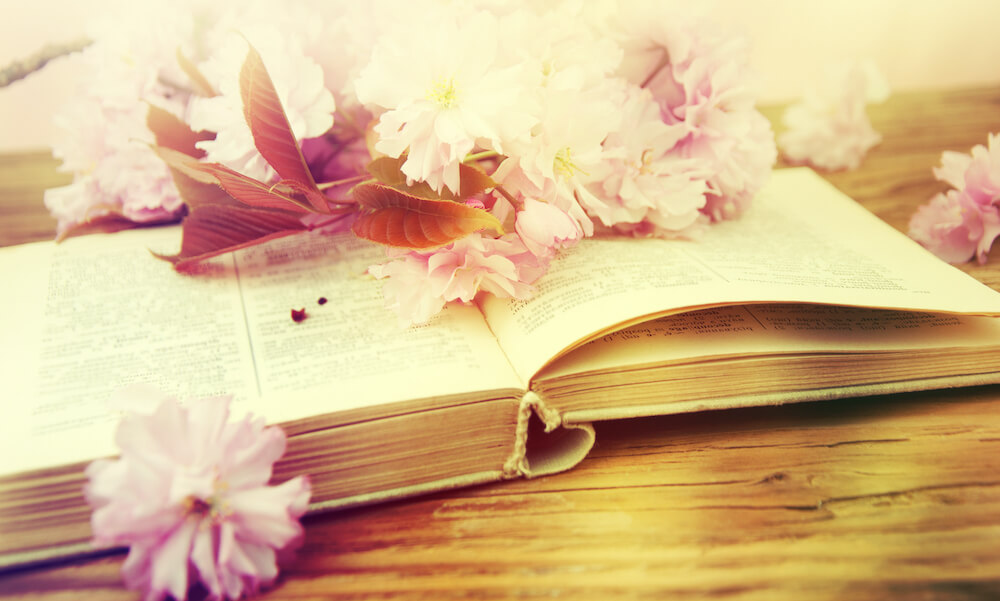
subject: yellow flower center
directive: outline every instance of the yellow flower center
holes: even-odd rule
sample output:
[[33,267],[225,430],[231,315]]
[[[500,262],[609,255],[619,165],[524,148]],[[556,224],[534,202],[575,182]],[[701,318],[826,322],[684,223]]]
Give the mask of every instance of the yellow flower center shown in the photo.
[[457,92],[454,80],[453,78],[440,78],[431,86],[426,95],[427,99],[444,109],[448,109],[454,107],[457,102]]
[[573,162],[572,153],[570,147],[564,147],[556,153],[553,166],[554,172],[566,178],[571,178],[577,173],[587,174],[582,169]]

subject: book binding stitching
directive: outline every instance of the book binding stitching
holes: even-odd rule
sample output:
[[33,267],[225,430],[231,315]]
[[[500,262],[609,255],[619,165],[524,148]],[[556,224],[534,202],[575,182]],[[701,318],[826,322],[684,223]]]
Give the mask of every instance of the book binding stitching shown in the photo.
[[505,462],[502,469],[503,478],[510,479],[521,477],[531,477],[532,473],[527,458],[527,444],[530,419],[533,413],[543,422],[545,433],[550,433],[562,424],[562,420],[558,411],[547,406],[539,395],[532,391],[528,391],[523,396],[519,404],[515,432],[514,446],[511,454]]

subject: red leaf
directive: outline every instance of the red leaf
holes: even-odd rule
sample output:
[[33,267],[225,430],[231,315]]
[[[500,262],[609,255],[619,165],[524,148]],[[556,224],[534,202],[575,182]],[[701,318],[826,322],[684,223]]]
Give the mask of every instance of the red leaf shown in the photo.
[[495,181],[481,169],[477,166],[465,163],[459,165],[460,179],[460,198],[466,199],[497,186]]
[[139,227],[143,225],[135,222],[125,217],[119,213],[111,213],[94,217],[90,217],[81,222],[71,226],[57,236],[56,241],[59,242],[63,240],[77,236],[86,235],[94,233],[110,233]]
[[366,166],[366,170],[379,182],[394,189],[419,197],[437,199],[442,198],[432,187],[425,182],[415,182],[411,185],[407,183],[407,177],[401,172],[401,167],[407,157],[404,155],[398,158],[385,156],[374,159]]
[[488,228],[502,234],[503,230],[499,221],[489,212],[450,200],[430,199],[412,195],[381,184],[367,183],[354,187],[354,196],[362,210],[351,228],[357,236],[386,245],[414,249],[425,249],[444,245],[459,239],[473,232]]
[[[215,138],[212,132],[195,132],[180,119],[162,108],[150,105],[147,115],[147,126],[154,135],[158,146],[162,148],[189,157],[184,159],[178,157],[177,161],[194,162],[205,155],[204,151],[196,147],[196,142]],[[165,159],[170,167],[172,178],[181,198],[189,208],[210,203],[235,204],[234,200],[218,186],[216,181],[200,181]],[[165,154],[154,148],[162,158]]]
[[150,105],[147,115],[147,126],[154,135],[156,144],[196,158],[203,158],[206,152],[196,147],[196,142],[214,139],[215,134],[211,132],[195,132],[182,120],[168,111],[154,105]]
[[160,258],[172,262],[177,271],[189,270],[203,260],[232,251],[260,244],[270,240],[294,234],[308,229],[296,215],[285,212],[217,205],[206,205],[194,209],[184,221],[181,249],[176,255],[156,255]]
[[377,180],[381,183],[406,193],[424,198],[459,200],[467,199],[497,185],[492,178],[476,166],[463,163],[459,165],[460,181],[460,193],[456,196],[446,187],[439,193],[425,182],[415,182],[408,185],[406,175],[402,173],[401,168],[406,159],[405,155],[396,158],[382,156],[375,159],[365,168]]
[[170,166],[193,180],[202,184],[216,184],[235,200],[254,207],[286,210],[301,213],[311,213],[311,209],[292,196],[293,190],[281,184],[268,185],[246,176],[218,163],[203,163],[194,158],[167,148],[157,147],[155,151]]
[[174,183],[182,200],[191,209],[208,204],[238,206],[245,206],[231,196],[214,181],[206,183],[195,180],[176,168],[171,167],[171,172]]
[[240,73],[240,87],[245,119],[251,131],[256,148],[282,179],[298,182],[307,199],[317,212],[330,213],[325,196],[319,191],[304,159],[272,81],[258,52],[251,45]]

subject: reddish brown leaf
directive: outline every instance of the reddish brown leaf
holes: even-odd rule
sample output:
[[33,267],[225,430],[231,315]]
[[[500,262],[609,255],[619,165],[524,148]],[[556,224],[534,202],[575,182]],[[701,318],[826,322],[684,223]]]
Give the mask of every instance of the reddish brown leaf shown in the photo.
[[405,155],[398,158],[383,156],[375,159],[367,165],[366,169],[379,183],[415,196],[425,198],[438,199],[442,197],[426,182],[415,182],[411,185],[407,183],[407,177],[401,172],[401,167],[406,158]]
[[[162,108],[150,105],[147,115],[147,126],[154,135],[158,146],[189,157],[186,161],[193,161],[204,156],[205,152],[195,146],[198,141],[213,139],[214,135],[210,132],[194,132],[180,119]],[[182,200],[190,207],[211,203],[235,203],[235,201],[213,181],[206,182],[195,179],[168,162],[173,180]]]
[[286,210],[301,213],[312,212],[303,202],[292,196],[292,190],[280,184],[268,185],[246,176],[218,163],[203,163],[191,157],[167,148],[156,147],[155,151],[168,165],[198,183],[219,185],[230,197],[240,202],[254,207]]
[[282,179],[298,182],[306,198],[317,212],[330,213],[325,197],[317,187],[302,154],[272,81],[258,52],[251,45],[240,73],[240,87],[245,119],[251,131],[256,148]]
[[459,165],[460,177],[460,192],[459,197],[463,199],[467,199],[494,187],[497,185],[495,181],[481,169],[478,166],[465,163]]
[[194,209],[184,221],[181,249],[176,255],[156,255],[173,263],[176,270],[181,271],[189,270],[203,260],[229,252],[263,243],[270,240],[294,234],[308,229],[300,220],[298,215],[285,212],[216,205],[206,205]]
[[130,220],[118,213],[113,213],[85,219],[87,220],[70,227],[58,235],[56,239],[57,242],[73,237],[95,233],[111,233],[127,229],[139,227],[141,225]]
[[444,245],[459,239],[473,232],[488,228],[503,233],[501,223],[490,213],[455,201],[424,198],[412,195],[382,184],[366,183],[355,187],[354,196],[362,210],[351,229],[359,237],[390,246],[417,249],[425,249]]
[[196,142],[214,139],[215,134],[211,132],[195,132],[182,120],[168,111],[154,105],[150,105],[147,115],[147,126],[154,135],[156,144],[196,158],[203,158],[206,152],[196,147]]
[[172,178],[180,196],[189,209],[211,204],[216,205],[220,204],[234,206],[246,206],[230,196],[215,180],[207,184],[196,180],[176,168],[171,167]]
[[460,192],[457,196],[445,187],[440,194],[425,182],[415,182],[408,185],[406,176],[401,171],[402,165],[406,159],[405,155],[396,158],[382,156],[375,159],[365,168],[378,182],[407,193],[424,198],[457,200],[469,198],[497,185],[485,172],[475,166],[463,163],[459,166],[460,178]]

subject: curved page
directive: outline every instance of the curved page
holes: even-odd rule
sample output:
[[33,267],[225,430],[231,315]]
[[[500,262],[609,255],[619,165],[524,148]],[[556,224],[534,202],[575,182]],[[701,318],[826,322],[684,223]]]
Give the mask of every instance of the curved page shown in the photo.
[[758,303],[795,302],[954,313],[1000,314],[1000,294],[936,257],[844,195],[809,169],[778,170],[741,219],[711,225],[697,241],[617,238],[589,239],[562,253],[536,285],[536,295],[526,302],[487,298],[481,305],[490,325],[518,373],[527,380],[553,359],[597,336],[654,317],[710,306]]

